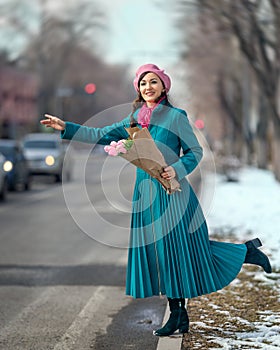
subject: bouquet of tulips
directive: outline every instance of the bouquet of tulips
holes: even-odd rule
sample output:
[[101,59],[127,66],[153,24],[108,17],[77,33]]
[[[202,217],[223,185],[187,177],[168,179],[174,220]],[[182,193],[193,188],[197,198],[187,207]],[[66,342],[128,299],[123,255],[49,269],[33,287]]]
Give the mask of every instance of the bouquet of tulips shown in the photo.
[[128,139],[121,140],[117,142],[113,140],[109,145],[104,147],[104,149],[110,156],[121,156],[137,167],[140,168],[159,181],[169,195],[176,191],[180,191],[180,183],[174,178],[170,180],[164,179],[161,175],[167,165],[165,160],[162,154],[156,145],[147,128],[130,127],[126,129],[129,135],[130,135]]

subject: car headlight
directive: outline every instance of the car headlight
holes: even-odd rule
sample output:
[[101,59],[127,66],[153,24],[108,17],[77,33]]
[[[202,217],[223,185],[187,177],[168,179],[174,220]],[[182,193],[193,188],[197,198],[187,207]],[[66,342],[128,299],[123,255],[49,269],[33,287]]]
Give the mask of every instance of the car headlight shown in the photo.
[[6,172],[10,172],[13,168],[13,163],[10,161],[8,160],[4,162],[3,167],[4,171]]
[[47,157],[46,155],[45,162],[48,166],[51,166],[55,164],[55,159],[52,155],[48,155]]

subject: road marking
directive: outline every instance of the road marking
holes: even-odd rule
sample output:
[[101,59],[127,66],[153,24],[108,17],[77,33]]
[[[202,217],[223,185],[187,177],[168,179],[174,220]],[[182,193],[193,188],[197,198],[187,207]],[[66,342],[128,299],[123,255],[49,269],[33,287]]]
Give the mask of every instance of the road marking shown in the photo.
[[[22,310],[19,314],[0,330],[0,347],[5,344],[5,349],[11,349],[20,348],[29,349],[40,333],[42,338],[49,337],[51,332],[53,333],[51,342],[54,342],[51,349],[60,350],[68,350],[87,349],[94,345],[98,335],[106,334],[106,329],[111,323],[115,314],[130,303],[132,298],[125,295],[124,287],[111,287],[101,285],[93,288],[93,293],[86,304],[78,314],[76,313],[70,322],[70,326],[61,333],[60,331],[63,326],[63,319],[66,323],[71,311],[67,315],[61,314],[59,320],[56,315],[48,317],[48,312],[51,312],[51,307],[57,303],[61,306],[60,300],[64,293],[67,300],[66,305],[69,305],[71,290],[64,286],[60,287],[49,287],[42,292],[36,299]],[[38,349],[46,340],[42,339],[38,339]],[[52,329],[52,319],[58,328]],[[42,322],[47,320],[45,328],[42,328]],[[18,347],[22,341],[23,347]],[[74,293],[78,293],[77,286]],[[57,334],[61,335],[57,339]]]
[[[78,315],[62,337],[60,341],[56,345],[53,350],[77,350],[77,347],[85,329],[89,326],[93,329],[95,334],[91,336],[91,342],[93,346],[97,336],[98,335],[106,333],[106,329],[114,319],[110,316],[116,313],[130,302],[131,298],[125,296],[123,289],[118,287],[113,287],[99,286],[91,297],[86,305]],[[114,300],[114,303],[108,302],[108,300]]]
[[73,346],[80,337],[83,329],[87,327],[90,322],[100,306],[105,299],[105,286],[99,286],[84,308],[82,310],[70,326],[60,341],[54,348],[54,350],[66,350],[71,349],[71,345]]
[[1,343],[1,338],[9,337],[19,329],[22,327],[22,323],[26,322],[30,316],[34,314],[34,310],[36,310],[40,309],[43,305],[47,303],[50,298],[57,292],[57,288],[55,287],[46,287],[48,288],[44,289],[42,293],[37,296],[35,300],[25,307],[24,307],[20,313],[5,326],[0,330],[0,345]]
[[[158,346],[157,345],[157,350],[180,350],[183,338],[183,335],[179,334],[177,335],[175,334],[174,336],[164,337],[159,337]],[[163,326],[167,321],[169,317],[170,313],[170,312],[168,304],[167,305],[165,313],[163,320]],[[187,304],[187,299],[186,302]]]

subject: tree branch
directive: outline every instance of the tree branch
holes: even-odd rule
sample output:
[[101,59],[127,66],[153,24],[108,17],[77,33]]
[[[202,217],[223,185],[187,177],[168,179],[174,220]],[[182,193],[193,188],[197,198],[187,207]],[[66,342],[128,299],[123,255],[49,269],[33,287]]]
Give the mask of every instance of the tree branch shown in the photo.
[[275,71],[274,74],[278,76],[280,75],[280,5],[279,0],[269,0],[270,5],[273,13],[273,20],[274,24],[276,45],[275,50],[275,68],[274,66]]
[[256,17],[256,8],[254,12],[252,9],[252,5],[247,0],[245,1],[241,1],[241,2],[248,14],[250,19],[252,20],[250,21],[251,27],[251,32],[256,34],[257,40],[259,50],[258,50],[261,55],[261,58],[268,72],[272,73],[273,69],[271,62],[267,54],[266,48],[267,42],[267,40],[265,34],[259,24]]
[[225,90],[226,91],[224,84],[224,79],[226,79],[222,76],[220,76],[218,83],[218,91],[220,98],[221,104],[224,109],[228,115],[233,124],[236,129],[241,131],[242,129],[242,125],[240,121],[237,116],[237,114],[233,111],[235,110],[229,102],[226,96]]

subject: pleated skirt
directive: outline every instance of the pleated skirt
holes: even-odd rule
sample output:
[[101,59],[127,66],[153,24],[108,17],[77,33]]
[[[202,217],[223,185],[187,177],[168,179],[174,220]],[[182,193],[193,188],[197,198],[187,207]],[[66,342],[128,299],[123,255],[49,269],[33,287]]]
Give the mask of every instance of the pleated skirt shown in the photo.
[[182,191],[169,196],[158,182],[140,169],[138,169],[133,197],[133,204],[131,222],[130,242],[128,250],[128,259],[126,283],[126,294],[138,298],[143,298],[162,294],[172,298],[190,298],[214,292],[223,288],[235,279],[241,268],[244,261],[247,249],[245,244],[236,244],[209,240],[207,225],[201,208],[197,198],[192,188],[186,179],[180,182]]

